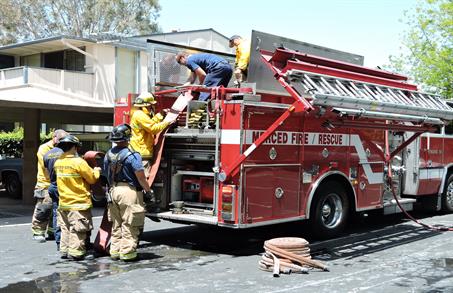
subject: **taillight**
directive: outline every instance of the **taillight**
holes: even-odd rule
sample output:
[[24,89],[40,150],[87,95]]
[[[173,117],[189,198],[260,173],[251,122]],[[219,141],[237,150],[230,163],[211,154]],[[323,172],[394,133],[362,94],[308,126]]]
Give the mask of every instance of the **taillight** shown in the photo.
[[222,218],[226,221],[234,221],[234,209],[233,207],[234,203],[235,191],[236,189],[234,185],[226,185],[222,187],[222,214]]
[[234,186],[230,185],[226,185],[222,187],[222,194],[225,195],[232,195],[234,192]]

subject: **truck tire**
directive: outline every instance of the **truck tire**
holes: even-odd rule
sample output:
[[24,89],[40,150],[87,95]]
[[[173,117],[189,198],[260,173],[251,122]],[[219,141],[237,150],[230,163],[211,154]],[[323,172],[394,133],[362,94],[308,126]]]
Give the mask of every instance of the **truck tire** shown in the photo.
[[451,213],[452,211],[453,213],[453,174],[449,174],[449,176],[446,182],[441,198],[441,207],[442,211]]
[[340,234],[344,229],[347,222],[349,211],[349,204],[345,189],[341,184],[333,181],[329,181],[321,185],[316,192],[314,197],[314,201],[311,206],[310,219],[310,225],[314,236],[320,239],[326,239],[334,237]]
[[22,196],[22,184],[20,180],[18,175],[15,173],[8,173],[4,178],[3,183],[8,194],[13,197],[18,198]]

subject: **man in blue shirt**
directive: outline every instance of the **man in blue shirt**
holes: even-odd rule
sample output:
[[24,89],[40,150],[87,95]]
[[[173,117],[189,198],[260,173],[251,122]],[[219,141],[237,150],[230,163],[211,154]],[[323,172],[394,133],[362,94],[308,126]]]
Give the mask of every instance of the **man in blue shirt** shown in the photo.
[[108,208],[113,223],[110,250],[110,257],[115,260],[120,259],[124,261],[131,261],[137,259],[137,247],[139,239],[139,235],[143,228],[145,215],[144,197],[152,203],[157,203],[147,182],[140,154],[136,152],[132,152],[128,147],[131,134],[131,127],[127,124],[122,124],[113,128],[108,138],[117,145],[108,151],[104,159],[104,168],[107,172],[107,177],[110,188],[110,198]]
[[[191,72],[191,73],[185,85],[189,85],[194,83],[197,77],[198,77],[200,83],[208,87],[213,87],[222,85],[226,88],[232,76],[232,68],[226,60],[214,54],[202,53],[194,54],[190,55],[184,52],[182,52],[176,55],[176,60],[179,64],[187,67]],[[198,100],[207,101],[209,98],[211,93],[201,92]]]
[[53,226],[55,230],[55,239],[57,246],[57,250],[59,250],[61,235],[61,230],[57,223],[57,210],[59,201],[59,197],[56,180],[57,182],[56,174],[54,170],[54,165],[57,159],[63,154],[63,150],[58,147],[58,141],[67,135],[66,131],[61,130],[61,132],[57,138],[56,146],[44,154],[43,158],[44,166],[49,174],[50,184],[48,190],[49,195],[52,200],[52,218]]

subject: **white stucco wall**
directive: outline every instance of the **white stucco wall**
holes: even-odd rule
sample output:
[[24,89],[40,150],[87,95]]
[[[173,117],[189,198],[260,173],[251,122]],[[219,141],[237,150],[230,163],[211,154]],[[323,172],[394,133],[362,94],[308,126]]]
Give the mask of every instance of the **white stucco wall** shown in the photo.
[[113,104],[115,97],[115,47],[101,44],[94,44],[86,47],[86,52],[94,56],[94,60],[88,57],[86,59],[87,72],[94,72],[93,95],[93,99],[108,102]]
[[148,53],[145,51],[140,51],[140,86],[138,90],[139,92],[148,91]]

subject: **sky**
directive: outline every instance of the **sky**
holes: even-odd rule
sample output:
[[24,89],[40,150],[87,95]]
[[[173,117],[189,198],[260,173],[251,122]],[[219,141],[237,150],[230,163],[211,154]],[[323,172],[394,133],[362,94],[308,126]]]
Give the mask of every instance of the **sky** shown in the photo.
[[403,50],[401,41],[404,33],[408,28],[405,21],[404,11],[414,11],[418,0],[276,0],[193,0],[189,1],[177,0],[159,0],[161,7],[158,22],[164,33],[175,29],[183,31],[211,28],[228,37],[235,34],[250,38],[252,29],[297,40],[365,56],[365,66],[373,67],[388,64],[388,55],[398,55]]

